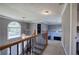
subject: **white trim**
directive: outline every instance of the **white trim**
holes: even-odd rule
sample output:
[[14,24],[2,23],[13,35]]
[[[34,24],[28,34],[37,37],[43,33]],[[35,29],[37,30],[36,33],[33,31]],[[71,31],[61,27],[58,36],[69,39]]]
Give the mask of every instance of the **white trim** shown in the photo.
[[76,38],[75,38],[77,34],[76,33],[77,20],[77,4],[72,4],[70,5],[71,9],[70,11],[72,11],[71,14],[71,20],[70,18],[71,22],[70,25],[71,23],[71,33],[70,31],[71,37],[71,53],[72,55],[76,55]]
[[[63,36],[64,34],[62,30],[62,39],[61,43],[63,48],[66,55],[68,55],[63,43]],[[62,17],[68,4],[66,3],[64,6],[64,7],[61,13],[61,17]],[[62,29],[63,29],[63,28],[62,27]]]
[[64,46],[63,42],[61,40],[61,43],[65,53],[65,55],[68,55]]
[[63,8],[61,13],[61,17],[62,17],[67,5],[68,5],[66,2]]
[[69,53],[71,56],[71,52],[72,44],[72,33],[73,35],[72,30],[72,2],[70,5],[70,48]]

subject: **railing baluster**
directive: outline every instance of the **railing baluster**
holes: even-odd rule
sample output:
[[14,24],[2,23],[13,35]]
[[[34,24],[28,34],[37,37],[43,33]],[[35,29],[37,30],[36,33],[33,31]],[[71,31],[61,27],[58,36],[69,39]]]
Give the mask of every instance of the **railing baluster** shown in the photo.
[[30,55],[31,53],[31,38],[30,40]]
[[27,41],[26,50],[26,54],[28,54],[28,39]]
[[9,48],[10,53],[9,51],[9,55],[11,55],[11,45]]
[[19,44],[17,44],[17,55],[19,55]]
[[22,53],[24,56],[24,42],[22,42]]
[[34,43],[33,39],[35,38],[32,38],[31,41],[31,55],[33,52]]
[[[11,55],[13,51],[12,50],[12,46],[16,45],[17,50],[16,48],[16,54],[18,55],[22,53],[23,54],[26,52],[28,54],[32,54],[32,50],[34,49],[32,49],[35,44],[38,40],[37,35],[32,35],[34,36],[29,36],[28,38],[27,35],[25,39],[23,39],[17,40],[12,42],[12,41],[9,43],[5,45],[1,45],[0,47],[0,51],[1,50],[8,48],[9,52],[8,54]],[[28,51],[26,51],[25,51],[24,47],[25,49],[24,45],[24,41],[27,41],[27,46],[26,44],[27,48],[26,50]],[[19,50],[20,45],[19,47],[20,42],[22,47],[21,49],[22,49],[21,53]]]

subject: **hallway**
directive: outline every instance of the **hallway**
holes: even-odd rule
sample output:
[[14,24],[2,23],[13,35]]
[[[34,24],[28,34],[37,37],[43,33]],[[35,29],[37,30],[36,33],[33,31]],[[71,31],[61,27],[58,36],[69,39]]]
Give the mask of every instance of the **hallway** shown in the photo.
[[[47,55],[65,55],[65,53],[66,51],[66,55],[76,55],[76,43],[77,39],[76,41],[77,35],[77,27],[79,24],[77,22],[79,22],[79,21],[77,21],[77,17],[78,13],[77,9],[78,4],[74,4],[68,3],[70,4],[64,3],[63,4],[57,3],[11,3],[9,4],[5,3],[1,3],[0,6],[0,42],[1,40],[0,45],[0,55],[20,55],[20,54],[24,55],[26,53],[27,55],[30,54],[34,53],[36,55],[42,55],[40,54]],[[56,40],[60,40],[61,36],[63,38],[62,43],[60,41],[56,41]],[[9,53],[7,53],[7,52],[9,48]],[[54,39],[56,38],[58,37],[58,39]],[[49,42],[48,44],[48,40],[50,40]],[[63,48],[64,45],[65,48]],[[40,50],[40,52],[37,51]],[[44,52],[44,53],[41,52],[45,51]],[[9,41],[8,43],[6,42]],[[11,43],[10,41],[11,39]],[[42,45],[42,49],[41,47]],[[27,37],[28,36],[30,37]],[[62,45],[63,43],[63,46]],[[14,47],[15,46],[17,47]],[[65,49],[65,52],[64,51]]]
[[46,49],[43,54],[44,55],[65,55],[64,50],[60,41],[55,41],[49,40],[48,43],[48,45]]

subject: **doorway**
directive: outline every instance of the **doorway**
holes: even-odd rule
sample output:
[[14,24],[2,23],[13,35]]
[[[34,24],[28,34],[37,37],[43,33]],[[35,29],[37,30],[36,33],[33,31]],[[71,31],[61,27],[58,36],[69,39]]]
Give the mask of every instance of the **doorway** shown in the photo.
[[41,32],[41,24],[37,24],[37,34],[40,34]]

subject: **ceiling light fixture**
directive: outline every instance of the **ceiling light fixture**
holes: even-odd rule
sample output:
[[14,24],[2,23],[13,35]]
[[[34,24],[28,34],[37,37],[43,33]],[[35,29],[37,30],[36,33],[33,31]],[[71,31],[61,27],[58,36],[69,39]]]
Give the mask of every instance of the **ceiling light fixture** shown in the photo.
[[43,9],[42,14],[46,15],[50,15],[52,12],[48,10],[44,10]]
[[25,21],[26,17],[21,17],[21,20],[24,21]]
[[22,17],[22,19],[25,19],[27,17]]

